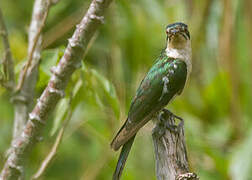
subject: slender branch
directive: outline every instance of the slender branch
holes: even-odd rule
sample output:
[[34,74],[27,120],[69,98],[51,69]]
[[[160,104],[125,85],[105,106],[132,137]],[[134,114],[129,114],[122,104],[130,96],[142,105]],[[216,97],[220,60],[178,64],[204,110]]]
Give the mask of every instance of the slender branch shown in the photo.
[[19,89],[15,93],[12,99],[15,109],[15,114],[13,132],[13,140],[20,136],[23,129],[28,118],[28,114],[31,109],[34,102],[34,97],[35,89],[38,77],[38,68],[40,60],[41,48],[42,37],[41,33],[43,26],[44,28],[46,18],[48,14],[49,9],[51,0],[35,0],[34,4],[33,9],[32,17],[29,30],[29,36],[28,55],[28,59],[27,63],[24,68],[20,73],[19,83],[17,89]]
[[4,54],[3,61],[1,62],[3,65],[4,75],[3,79],[0,79],[0,83],[7,89],[12,91],[14,87],[15,83],[14,69],[14,65],[11,52],[9,43],[7,30],[5,25],[2,13],[0,8],[0,35],[2,38],[3,45],[4,49]]
[[64,91],[69,80],[72,74],[75,70],[81,66],[81,61],[84,53],[86,49],[88,43],[95,32],[100,26],[103,22],[104,19],[103,16],[106,9],[112,0],[93,0],[86,14],[83,18],[81,22],[77,27],[71,39],[69,39],[69,42],[64,54],[59,63],[56,67],[52,68],[52,76],[46,88],[37,102],[33,110],[29,115],[29,119],[24,129],[19,138],[16,139],[12,146],[7,160],[1,173],[0,178],[4,179],[19,178],[22,169],[20,169],[23,165],[29,150],[31,150],[38,140],[42,130],[43,130],[47,120],[48,116],[52,111],[55,107],[60,98],[64,96]]
[[[49,0],[45,1],[35,1],[38,2],[34,4],[34,7],[33,20],[30,27],[31,31],[30,31],[32,34],[33,22],[37,24],[36,30],[34,34],[33,40],[31,41],[28,53],[28,59],[23,71],[21,74],[20,80],[17,87],[17,91],[19,91],[22,87],[23,86],[27,71],[30,66],[33,59],[34,53],[40,37],[41,33],[46,21],[48,15],[50,4],[51,6],[51,1]],[[41,15],[37,13],[41,13],[42,15],[43,16],[38,18],[34,15]],[[42,42],[38,43],[41,44],[41,43]]]
[[[31,109],[34,102],[35,87],[36,87],[38,76],[38,68],[40,60],[41,48],[42,37],[41,32],[45,24],[46,17],[47,17],[50,5],[50,0],[35,0],[34,4],[33,9],[32,17],[29,29],[29,35],[28,56],[28,60],[26,65],[20,73],[19,83],[17,92],[17,88],[11,99],[13,103],[14,107],[14,118],[13,133],[12,144],[14,144],[16,138],[19,138],[28,118],[28,114]],[[24,170],[23,166],[19,166],[19,179],[24,179]],[[10,151],[6,152],[9,153]]]
[[72,111],[71,106],[71,102],[72,98],[70,98],[69,103],[69,110],[66,118],[63,124],[63,125],[59,131],[54,144],[51,150],[44,160],[41,164],[41,165],[37,172],[33,175],[32,179],[37,179],[41,177],[50,163],[53,159],[57,153],[59,145],[60,145],[62,138],[64,134],[65,129],[72,116],[73,109]]
[[[172,113],[167,113],[167,111],[163,110],[161,115],[162,121],[159,120],[156,126],[153,130],[153,134],[152,135],[155,149],[156,169],[156,175],[158,180],[162,180],[166,179],[173,180],[198,180],[197,174],[189,172],[189,168],[186,148],[184,134],[183,123],[176,127],[175,121],[175,117]],[[167,126],[176,128],[172,131],[165,127]]]
[[[72,116],[72,111],[71,106],[72,96],[70,96],[69,105],[69,110],[66,118],[63,124],[63,125],[59,131],[54,144],[51,150],[47,156],[41,164],[41,165],[37,172],[33,175],[32,179],[38,179],[42,176],[46,169],[49,165],[53,159],[55,157],[58,150],[58,148],[60,144],[66,127]],[[85,52],[83,56],[83,60],[94,42],[98,35],[98,34],[97,30],[96,32],[91,39],[88,44]]]
[[59,131],[59,132],[56,138],[55,143],[54,143],[52,148],[48,155],[46,157],[41,164],[41,165],[37,172],[33,175],[32,179],[37,179],[41,177],[45,171],[48,166],[55,156],[58,150],[58,148],[60,144],[64,133],[65,127],[62,127]]
[[[74,12],[57,23],[47,31],[44,34],[44,36],[42,44],[42,48],[45,49],[59,39],[76,26],[81,20],[85,13],[85,8],[81,7],[80,7],[74,11]],[[56,34],[54,33],[57,32]]]

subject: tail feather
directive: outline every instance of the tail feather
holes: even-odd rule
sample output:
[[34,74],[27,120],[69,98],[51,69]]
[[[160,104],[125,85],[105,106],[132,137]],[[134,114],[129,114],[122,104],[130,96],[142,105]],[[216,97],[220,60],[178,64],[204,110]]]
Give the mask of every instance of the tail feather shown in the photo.
[[124,167],[128,156],[131,149],[132,145],[134,141],[135,135],[127,141],[123,146],[119,157],[115,171],[113,175],[113,180],[119,180],[120,178]]
[[119,145],[118,147],[118,144],[117,139],[119,135],[124,128],[127,121],[128,120],[126,120],[122,127],[120,129],[117,133],[113,140],[112,141],[110,145],[113,150],[117,151],[120,147]]

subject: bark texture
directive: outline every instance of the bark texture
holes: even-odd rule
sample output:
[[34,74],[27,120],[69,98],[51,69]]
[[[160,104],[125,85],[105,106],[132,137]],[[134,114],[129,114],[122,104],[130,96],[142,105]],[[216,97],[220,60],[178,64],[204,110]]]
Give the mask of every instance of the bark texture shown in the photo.
[[103,23],[104,17],[103,17],[105,10],[111,2],[113,0],[93,0],[86,14],[83,18],[80,23],[77,27],[73,35],[69,40],[69,42],[64,54],[57,66],[52,68],[52,76],[46,88],[43,92],[41,96],[38,100],[33,110],[29,115],[28,121],[24,129],[19,137],[13,142],[6,162],[0,176],[0,179],[18,179],[22,171],[22,167],[27,156],[29,151],[33,148],[34,144],[40,139],[40,134],[47,122],[46,121],[49,114],[54,110],[56,105],[60,98],[64,97],[64,91],[69,80],[72,74],[75,70],[81,66],[81,61],[89,41],[99,26]]
[[[163,121],[158,120],[156,126],[153,130],[152,134],[154,145],[155,150],[156,168],[156,175],[158,180],[195,180],[199,179],[195,173],[190,173],[189,170],[187,154],[184,136],[183,124],[180,124],[180,126],[176,126],[175,121],[175,117],[171,114],[166,111],[162,111],[160,115]],[[174,130],[170,130],[165,126],[169,125]]]
[[38,77],[38,71],[41,54],[42,30],[45,24],[45,21],[49,10],[50,4],[50,0],[35,0],[33,8],[31,23],[29,29],[28,59],[26,64],[20,73],[19,82],[17,89],[12,99],[15,109],[14,123],[13,132],[13,140],[15,140],[21,133],[26,123],[28,118],[28,114],[32,107],[34,103],[34,99],[35,89],[37,83]]

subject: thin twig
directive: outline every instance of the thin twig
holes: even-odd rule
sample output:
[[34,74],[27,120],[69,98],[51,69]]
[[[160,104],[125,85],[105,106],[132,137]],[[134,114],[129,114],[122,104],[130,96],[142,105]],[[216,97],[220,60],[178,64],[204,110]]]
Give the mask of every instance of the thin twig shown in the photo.
[[62,127],[59,131],[59,132],[56,138],[55,143],[54,143],[52,148],[48,155],[46,157],[41,164],[41,165],[37,172],[33,175],[32,179],[37,179],[41,177],[55,156],[58,150],[58,148],[60,144],[64,133],[65,127]]
[[[35,0],[34,2],[32,16],[30,25],[29,30],[28,56],[29,54],[28,61],[31,64],[27,66],[21,71],[19,77],[21,83],[23,77],[25,79],[21,85],[19,91],[15,91],[14,86],[13,89],[14,93],[11,98],[12,102],[14,106],[14,121],[13,130],[12,145],[14,145],[16,139],[19,138],[24,128],[28,118],[28,114],[30,111],[34,102],[35,90],[38,78],[38,74],[39,70],[38,69],[40,60],[41,48],[42,37],[41,32],[43,27],[45,23],[45,19],[48,13],[50,5],[50,0]],[[24,179],[24,173],[25,168],[20,164],[18,175],[19,179]],[[8,151],[7,154],[10,152],[12,151]]]
[[[71,14],[63,19],[59,22],[57,23],[50,29],[44,33],[44,36],[42,44],[42,48],[45,49],[56,41],[61,38],[68,32],[72,29],[74,28],[74,26],[80,22],[82,18],[85,13],[84,8],[85,10],[84,6],[77,9]],[[58,33],[55,33],[56,32]]]
[[47,156],[46,157],[41,164],[41,165],[37,172],[33,175],[32,179],[37,179],[41,177],[57,153],[58,149],[63,137],[66,127],[72,116],[73,111],[71,107],[71,103],[72,99],[70,96],[69,105],[69,110],[67,114],[67,116],[63,124],[63,125],[59,131],[54,144],[51,150]]
[[[41,53],[41,49],[42,36],[41,32],[43,27],[45,24],[45,20],[49,11],[50,5],[50,0],[35,0],[34,2],[32,16],[29,30],[28,59],[27,63],[20,73],[19,78],[19,83],[18,87],[19,91],[16,91],[12,97],[12,101],[14,105],[15,112],[13,130],[13,138],[12,142],[18,137],[19,137],[26,123],[28,118],[28,114],[30,111],[34,102],[35,88],[37,83],[39,70],[38,70],[40,59]],[[19,85],[21,81],[21,86]]]
[[1,84],[7,89],[12,91],[14,87],[15,83],[14,69],[14,65],[10,48],[10,46],[8,38],[8,33],[6,28],[1,10],[0,8],[0,36],[2,37],[2,41],[4,49],[4,57],[2,62],[1,62],[3,65],[4,75],[3,79],[0,79]]
[[18,91],[22,88],[26,75],[28,69],[31,64],[33,58],[34,52],[40,36],[43,28],[45,25],[46,20],[48,15],[50,4],[51,6],[51,0],[48,0],[46,4],[45,10],[45,14],[44,12],[43,17],[39,28],[35,35],[31,50],[30,52],[29,50],[28,58],[27,62],[24,68],[24,71],[22,72],[20,80],[17,86],[16,91]]
[[10,153],[1,173],[0,178],[5,179],[18,179],[22,171],[22,167],[27,157],[29,152],[34,146],[38,140],[42,130],[43,130],[47,122],[48,115],[54,110],[57,103],[64,95],[64,91],[72,74],[75,70],[81,66],[81,62],[88,43],[96,31],[104,21],[103,14],[104,16],[105,11],[111,2],[113,0],[93,0],[86,14],[83,18],[81,22],[77,27],[71,39],[69,39],[69,42],[64,54],[61,59],[57,66],[52,68],[52,76],[46,88],[38,100],[36,105],[33,110],[29,115],[29,119],[22,133],[15,141],[10,149]]
[[97,38],[99,34],[99,33],[97,30],[91,39],[88,44],[85,53],[84,51],[83,59],[85,59],[85,58],[93,44]]

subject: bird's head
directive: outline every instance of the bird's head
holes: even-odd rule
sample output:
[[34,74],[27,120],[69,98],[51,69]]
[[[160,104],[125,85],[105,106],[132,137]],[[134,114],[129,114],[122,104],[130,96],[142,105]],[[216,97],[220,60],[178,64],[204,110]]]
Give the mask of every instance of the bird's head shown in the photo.
[[187,25],[183,23],[178,22],[176,23],[170,24],[166,27],[167,41],[167,48],[171,48],[180,49],[186,48],[189,44],[190,46],[190,34],[188,30],[188,26]]

